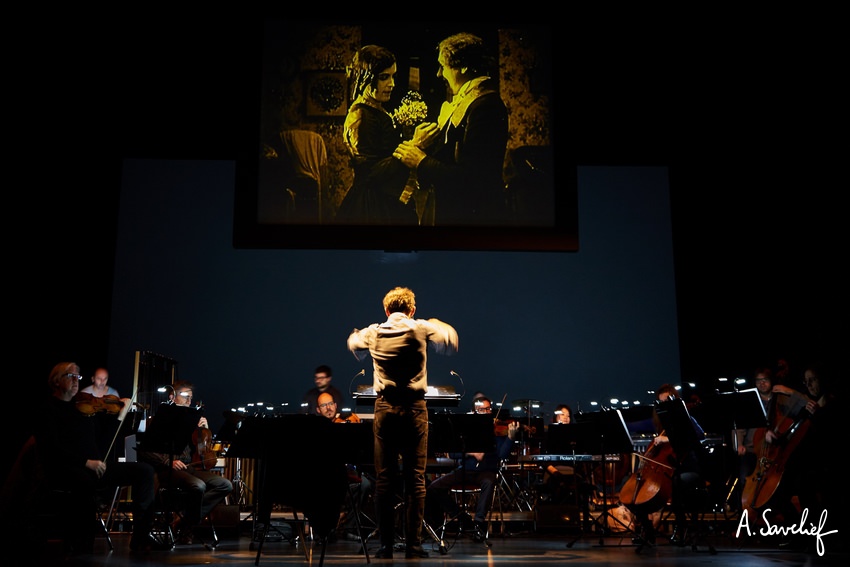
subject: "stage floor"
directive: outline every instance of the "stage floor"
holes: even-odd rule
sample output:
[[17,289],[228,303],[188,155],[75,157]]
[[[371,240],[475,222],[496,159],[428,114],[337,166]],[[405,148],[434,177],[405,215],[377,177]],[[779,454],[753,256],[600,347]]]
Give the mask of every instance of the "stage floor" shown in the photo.
[[[133,567],[147,565],[173,565],[177,566],[216,565],[231,567],[254,566],[356,565],[402,563],[413,563],[423,566],[472,565],[507,567],[532,567],[540,565],[635,565],[659,567],[688,566],[698,567],[731,565],[735,567],[821,565],[847,565],[850,553],[838,534],[823,537],[823,556],[816,554],[815,537],[808,538],[808,551],[780,549],[777,541],[760,541],[755,538],[736,538],[726,535],[717,535],[706,541],[713,545],[713,553],[708,545],[677,547],[662,539],[653,547],[645,547],[638,552],[629,535],[603,536],[592,534],[533,534],[527,533],[499,535],[490,538],[490,548],[467,537],[448,536],[443,542],[447,552],[441,555],[438,542],[428,539],[424,545],[431,557],[424,559],[405,559],[403,549],[397,549],[393,560],[376,559],[372,556],[378,548],[378,541],[368,541],[368,559],[357,541],[339,540],[327,544],[322,558],[323,546],[311,541],[293,544],[286,540],[264,542],[258,563],[258,544],[249,536],[223,536],[215,549],[206,549],[202,544],[180,545],[169,551],[152,552],[146,556],[131,556],[128,549],[129,536],[123,532],[112,535],[114,550],[110,551],[105,538],[97,536],[94,553],[69,559],[64,564],[82,566]],[[28,549],[6,550],[7,557],[24,554],[25,564],[44,566],[61,564],[62,556],[49,546],[41,550]]]

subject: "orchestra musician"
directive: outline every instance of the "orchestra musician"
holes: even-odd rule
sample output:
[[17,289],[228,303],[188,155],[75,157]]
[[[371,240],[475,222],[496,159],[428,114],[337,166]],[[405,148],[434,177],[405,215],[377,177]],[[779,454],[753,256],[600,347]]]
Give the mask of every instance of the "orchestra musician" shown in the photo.
[[[670,504],[675,517],[675,527],[670,539],[671,543],[681,546],[685,544],[686,514],[695,510],[695,490],[704,482],[702,470],[704,459],[701,445],[693,446],[686,454],[680,455],[673,453],[669,437],[661,425],[657,412],[653,413],[653,421],[658,433],[647,450],[644,459],[621,490],[620,499],[633,513],[638,530],[637,543],[655,543],[656,538],[657,522],[661,519],[658,513],[666,504],[667,497],[649,499],[645,505],[634,505],[632,502],[637,500],[634,493],[635,479],[640,479],[644,486],[658,484],[658,495],[669,495]],[[664,384],[656,392],[656,400],[660,403],[679,398],[675,387],[670,384]],[[700,442],[705,439],[705,432],[691,415],[690,420],[697,438]],[[638,485],[637,492],[642,488]]]
[[[494,448],[486,452],[471,452],[463,454],[450,454],[449,456],[460,460],[459,466],[454,470],[431,481],[426,491],[426,520],[433,525],[441,525],[444,512],[451,519],[458,518],[462,526],[469,518],[459,518],[461,509],[449,491],[452,487],[461,484],[478,486],[480,490],[473,520],[473,539],[477,542],[484,542],[487,536],[486,519],[489,512],[501,462],[509,456],[513,443],[519,439],[520,431],[520,424],[514,420],[507,424],[505,435],[496,435]],[[474,402],[472,413],[488,415],[492,413],[491,400],[485,396],[480,396]]]
[[[540,463],[543,468],[543,476],[542,483],[544,496],[550,504],[577,504],[582,511],[583,523],[583,529],[590,530],[590,517],[589,501],[593,488],[583,475],[577,473],[574,466],[562,463]],[[569,426],[572,422],[572,410],[568,404],[562,403],[555,407],[551,423],[547,427],[556,427]]]
[[[575,474],[575,469],[572,465],[546,463],[544,471],[543,483],[549,494],[552,503],[563,503],[562,495],[568,483],[567,479]],[[552,422],[548,427],[571,424],[572,420],[572,412],[570,407],[566,404],[562,404],[557,405],[553,413]]]
[[[374,490],[374,482],[365,474],[357,470],[355,464],[347,464],[346,466],[349,483],[349,495],[357,495],[358,510],[363,510]],[[360,419],[355,412],[347,412],[341,413],[337,411],[337,405],[332,394],[328,392],[324,392],[318,395],[316,410],[318,414],[329,419],[334,423],[361,423]],[[356,535],[355,539],[359,539],[360,536],[355,534],[357,527],[357,523],[354,510],[350,510],[340,522],[339,527],[345,536],[352,534]]]
[[79,366],[72,362],[59,362],[50,372],[48,380],[50,394],[40,411],[32,412],[35,417],[33,428],[38,457],[49,488],[64,491],[70,500],[62,509],[67,516],[63,519],[69,533],[66,543],[67,552],[76,554],[92,552],[95,533],[93,520],[96,510],[95,491],[101,488],[131,486],[133,526],[130,548],[131,553],[144,553],[154,549],[163,550],[162,546],[150,537],[153,520],[154,488],[154,470],[150,465],[138,462],[106,462],[108,449],[98,446],[96,423],[90,412],[79,411],[75,400],[81,378]]
[[108,384],[109,377],[108,370],[103,367],[98,367],[91,378],[92,384],[81,389],[80,392],[91,394],[96,397],[101,398],[107,395],[114,396],[120,398],[119,392],[113,387]]
[[[742,494],[747,478],[754,472],[757,462],[757,457],[754,445],[755,434],[758,428],[750,428],[734,430],[737,437],[737,451],[739,468],[738,478],[730,505],[733,511],[740,511]],[[773,384],[773,371],[767,367],[756,369],[754,376],[754,383],[764,408],[768,408],[772,396]]]
[[336,386],[332,384],[333,374],[331,367],[323,364],[316,367],[314,371],[314,386],[305,393],[302,404],[303,413],[308,414],[316,411],[319,395],[323,393],[327,393],[331,395],[338,408],[344,407],[344,397],[342,393]]
[[[756,457],[756,468],[746,480],[742,503],[751,523],[762,525],[765,519],[772,525],[794,525],[800,522],[803,508],[807,510],[808,521],[817,524],[824,505],[822,491],[833,479],[827,472],[828,452],[821,442],[840,428],[837,422],[829,423],[830,412],[824,411],[826,400],[819,395],[818,370],[813,366],[804,371],[803,382],[808,391],[808,396],[784,384],[774,384],[767,408],[768,426],[757,432],[754,442]],[[780,547],[806,546],[806,538],[787,536],[780,541]]]
[[[207,449],[211,436],[206,416],[201,416],[192,440],[176,455],[147,451],[138,451],[139,460],[150,464],[155,468],[160,487],[179,488],[187,493],[185,512],[176,525],[178,544],[194,544],[194,530],[207,515],[230,495],[233,489],[232,482],[223,476],[211,470],[215,465],[217,455]],[[194,385],[187,381],[179,381],[173,384],[169,400],[178,406],[190,406],[193,398]]]
[[[98,442],[101,447],[108,447],[114,438],[123,439],[127,435],[132,433],[133,420],[115,419],[116,414],[127,412],[124,408],[133,409],[132,400],[128,398],[121,398],[117,389],[108,385],[109,374],[106,368],[98,366],[91,378],[92,383],[80,389],[75,398],[80,410],[89,410],[97,424],[99,438]],[[119,455],[117,451],[112,451],[109,458],[113,462],[117,462]],[[103,407],[104,411],[95,411]]]

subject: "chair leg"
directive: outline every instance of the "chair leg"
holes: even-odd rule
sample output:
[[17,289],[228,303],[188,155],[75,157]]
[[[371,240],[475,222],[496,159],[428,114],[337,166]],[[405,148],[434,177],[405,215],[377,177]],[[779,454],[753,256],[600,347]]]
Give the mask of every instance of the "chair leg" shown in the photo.
[[211,536],[211,542],[208,542],[201,537],[196,535],[201,542],[207,550],[211,550],[216,548],[219,542],[219,540],[212,518],[210,514],[205,517],[208,524],[210,530]]
[[122,487],[118,486],[115,489],[108,511],[106,519],[104,521],[103,513],[99,508],[97,512],[96,520],[100,527],[107,541],[110,550],[114,550],[114,546],[111,537],[110,531],[113,524],[113,517],[118,500],[119,495]]

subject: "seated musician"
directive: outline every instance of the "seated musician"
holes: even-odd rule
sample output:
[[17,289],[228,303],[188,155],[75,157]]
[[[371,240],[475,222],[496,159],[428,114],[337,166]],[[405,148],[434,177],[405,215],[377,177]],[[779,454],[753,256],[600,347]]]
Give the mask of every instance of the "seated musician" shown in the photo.
[[[694,495],[695,491],[703,482],[702,468],[703,458],[701,445],[697,445],[684,455],[675,455],[674,463],[675,467],[672,474],[670,504],[675,517],[675,529],[669,540],[676,545],[685,545],[686,516],[689,511],[694,511],[696,505]],[[656,527],[650,517],[652,511],[639,508],[631,510],[635,515],[636,522],[642,531],[642,539],[654,544]],[[656,391],[656,400],[661,403],[678,398],[678,393],[674,386],[665,383]],[[670,439],[663,430],[656,412],[653,419],[659,434],[653,439],[652,446],[656,447],[670,443]],[[690,420],[698,440],[702,441],[705,437],[704,431],[695,419],[690,415]]]
[[[562,498],[560,496],[565,487],[566,481],[565,477],[575,474],[575,469],[572,465],[546,463],[544,473],[543,483],[551,497],[553,503],[561,503]],[[566,425],[572,423],[572,413],[570,407],[566,404],[559,404],[555,409],[553,413],[551,426],[557,427],[561,425]]]
[[[755,470],[758,457],[754,442],[757,430],[764,428],[753,427],[745,429],[738,429],[734,431],[736,438],[736,450],[738,458],[738,478],[729,504],[731,511],[739,511],[741,507],[743,490],[747,479]],[[773,393],[773,371],[767,367],[760,367],[754,373],[754,383],[763,407],[768,409]]]
[[154,471],[148,464],[128,462],[109,462],[105,455],[108,450],[98,446],[97,424],[91,414],[81,411],[75,400],[81,378],[79,365],[72,362],[59,362],[50,372],[48,382],[50,394],[34,414],[33,429],[39,464],[44,474],[47,487],[67,493],[68,498],[63,509],[63,521],[67,529],[66,551],[73,554],[90,553],[93,548],[95,533],[93,519],[96,511],[95,490],[102,488],[114,489],[119,486],[131,486],[133,530],[129,545],[131,553],[145,553],[153,549],[164,549],[148,535],[153,525]]
[[[480,490],[474,516],[473,539],[477,542],[485,541],[487,532],[486,521],[489,511],[501,462],[509,456],[512,445],[519,437],[520,425],[514,421],[508,425],[507,436],[495,436],[495,446],[493,450],[483,453],[452,454],[448,456],[462,460],[460,464],[455,470],[433,480],[427,487],[425,513],[427,522],[434,526],[442,524],[443,514],[448,514],[450,519],[458,518],[461,509],[450,493],[451,488],[462,483],[479,486]],[[474,400],[473,413],[490,415],[492,411],[491,400],[484,395]],[[461,523],[469,518],[460,518]]]
[[[138,460],[151,464],[156,471],[160,487],[179,488],[187,492],[186,507],[184,514],[177,524],[177,543],[186,544],[194,543],[194,528],[231,494],[233,486],[231,481],[209,469],[215,466],[215,459],[211,463],[207,461],[212,455],[199,455],[195,444],[189,442],[179,454],[171,455],[164,453],[145,451],[138,451]],[[169,396],[170,401],[179,406],[190,406],[193,396],[194,385],[186,381],[179,381],[173,384],[172,392]],[[207,418],[201,416],[197,427],[205,433],[209,432]]]
[[[361,512],[365,510],[374,489],[374,482],[365,474],[358,471],[355,465],[347,463],[346,467],[351,490],[348,494],[355,494],[359,495],[358,508]],[[318,414],[331,420],[335,423],[360,423],[360,419],[355,412],[339,412],[334,396],[328,392],[324,392],[318,395],[316,410]],[[362,536],[357,535],[357,523],[356,516],[352,513],[346,513],[340,522],[339,529],[343,531],[343,535],[347,538],[350,533],[354,535],[353,539],[358,539]]]
[[[571,505],[576,503],[582,509],[585,529],[590,529],[590,520],[589,499],[592,492],[592,485],[581,475],[576,473],[575,466],[557,462],[547,462],[542,465],[544,469],[542,488],[542,497],[551,504]],[[572,412],[569,405],[563,403],[556,406],[553,413],[552,422],[548,427],[557,427],[566,426],[572,423]]]
[[[770,401],[767,405],[768,426],[764,431],[762,443],[755,447],[756,454],[771,464],[771,468],[761,468],[748,478],[744,489],[750,522],[760,526],[763,512],[772,525],[798,525],[801,519],[802,510],[806,510],[808,522],[818,524],[821,514],[826,507],[827,493],[832,508],[837,508],[835,497],[843,491],[830,484],[841,475],[830,454],[836,431],[840,431],[841,423],[836,414],[836,404],[830,402],[826,377],[816,363],[804,368],[802,379],[807,395],[787,385],[781,383],[773,384]],[[788,535],[779,539],[780,548],[804,548],[811,543],[809,537]],[[759,487],[759,498],[763,497],[762,491],[773,490],[766,503],[758,510],[754,507],[755,487]],[[761,483],[756,482],[760,471],[767,478]],[[828,522],[823,531],[836,527],[833,522]]]

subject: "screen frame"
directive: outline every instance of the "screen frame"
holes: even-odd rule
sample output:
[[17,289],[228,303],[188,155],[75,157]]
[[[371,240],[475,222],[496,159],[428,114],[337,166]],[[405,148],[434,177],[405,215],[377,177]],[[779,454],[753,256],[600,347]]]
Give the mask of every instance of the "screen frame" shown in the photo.
[[[551,225],[527,226],[508,224],[497,226],[398,226],[324,223],[314,224],[275,222],[260,222],[258,213],[261,160],[263,103],[265,42],[266,24],[259,31],[259,41],[255,42],[250,66],[255,70],[256,79],[251,86],[255,92],[251,124],[244,127],[244,144],[240,141],[236,170],[234,205],[233,244],[236,249],[347,249],[397,251],[452,250],[475,251],[578,251],[577,161],[573,159],[564,145],[551,143],[553,218]],[[555,140],[556,126],[554,108],[554,85],[549,103],[551,122],[550,140]],[[460,30],[465,24],[455,24]],[[386,29],[385,23],[379,27]]]

